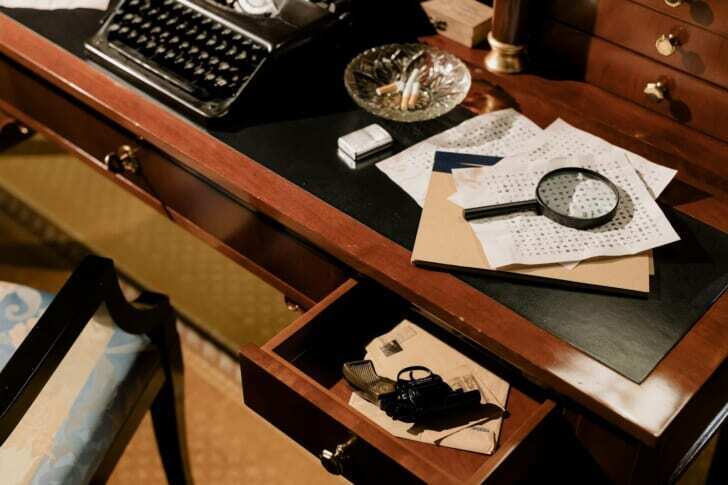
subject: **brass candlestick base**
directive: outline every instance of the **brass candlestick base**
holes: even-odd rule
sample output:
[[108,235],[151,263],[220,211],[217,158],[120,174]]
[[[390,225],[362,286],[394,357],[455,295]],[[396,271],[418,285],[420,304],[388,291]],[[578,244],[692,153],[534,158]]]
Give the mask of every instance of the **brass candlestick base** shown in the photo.
[[501,42],[494,38],[492,31],[488,35],[488,40],[491,47],[491,52],[486,55],[485,60],[485,67],[492,72],[506,74],[510,74],[522,72],[524,68],[524,60],[523,58],[525,46],[521,46],[513,45]]

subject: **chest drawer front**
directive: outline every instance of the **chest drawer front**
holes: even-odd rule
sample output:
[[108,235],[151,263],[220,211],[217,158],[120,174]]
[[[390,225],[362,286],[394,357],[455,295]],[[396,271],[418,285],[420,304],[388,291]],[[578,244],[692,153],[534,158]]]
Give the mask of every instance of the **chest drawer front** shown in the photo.
[[[534,58],[541,64],[558,59],[560,70],[568,76],[585,81],[643,106],[687,126],[692,127],[724,141],[728,141],[728,91],[598,38],[594,37],[555,21],[546,21],[535,34],[531,46]],[[644,92],[648,85],[659,81],[664,85],[664,100],[658,101]]]
[[[540,396],[540,391],[511,382],[507,416],[504,420],[498,447],[493,455],[478,454],[394,437],[348,405],[351,391],[341,374],[342,363],[362,359],[367,342],[391,329],[406,317],[441,338],[422,316],[411,314],[405,302],[388,292],[349,281],[319,303],[260,349],[249,344],[240,351],[244,399],[246,404],[315,455],[326,449],[330,451],[356,435],[359,445],[353,445],[342,472],[346,477],[356,482],[400,483],[404,482],[451,483],[509,483],[524,476],[528,469],[522,465],[528,461],[535,467],[544,456],[545,436],[553,421],[554,403]],[[447,342],[455,348],[464,344],[456,340]]]
[[728,87],[728,39],[682,21],[626,0],[601,0],[597,2],[576,2],[571,0],[550,0],[549,5],[549,14],[559,20],[582,31],[587,32],[651,58],[657,61],[724,87]]
[[728,2],[721,0],[631,0],[637,3],[665,14],[716,33],[728,38]]
[[217,248],[278,289],[295,302],[308,308],[329,293],[346,279],[343,270],[332,260],[289,233],[282,226],[233,199],[150,144],[104,118],[0,55],[0,108],[43,133],[97,168],[104,170],[103,159],[123,146],[132,147],[143,176],[131,174],[115,175],[115,180],[136,195],[159,209],[161,199],[170,210],[176,222]]

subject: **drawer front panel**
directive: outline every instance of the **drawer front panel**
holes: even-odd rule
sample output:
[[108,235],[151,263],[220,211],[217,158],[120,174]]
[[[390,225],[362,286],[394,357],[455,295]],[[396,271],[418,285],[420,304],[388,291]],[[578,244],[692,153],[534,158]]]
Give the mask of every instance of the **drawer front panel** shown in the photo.
[[[601,0],[597,2],[575,2],[571,0],[552,0],[548,3],[549,15],[571,26],[610,41],[680,70],[724,87],[728,86],[728,39],[674,18],[625,0]],[[660,53],[656,44],[660,38],[660,45],[665,55]],[[667,38],[672,34],[672,42]]]
[[[530,45],[534,56],[540,64],[549,63],[556,58],[561,73],[588,82],[686,125],[725,141],[728,140],[728,94],[725,90],[598,38],[589,35],[555,21],[543,22],[540,30],[534,33],[534,38]],[[658,102],[643,92],[649,83],[655,83],[661,80],[666,87],[665,99]]]
[[[511,380],[511,387],[498,447],[493,455],[483,455],[394,437],[348,405],[351,389],[340,374],[343,362],[361,359],[363,350],[368,342],[392,328],[404,318],[414,322],[459,350],[463,343],[427,322],[422,315],[414,314],[404,301],[380,288],[349,281],[315,306],[260,349],[252,345],[246,346],[240,351],[244,399],[247,405],[316,455],[333,443],[344,442],[351,433],[367,444],[360,453],[371,453],[370,447],[379,452],[368,458],[354,457],[352,463],[368,461],[375,470],[381,461],[383,469],[397,469],[389,460],[406,471],[407,480],[421,480],[430,483],[508,483],[529,477],[528,472],[542,464],[555,405],[528,384],[525,391],[520,380]],[[372,471],[353,467],[350,476]],[[376,473],[380,481],[395,483]],[[490,364],[480,363],[491,369]],[[473,358],[472,352],[465,352]]]
[[144,177],[135,176],[115,177],[120,184],[159,209],[158,197],[174,212],[175,221],[219,249],[280,290],[294,301],[305,307],[309,307],[329,293],[346,279],[344,272],[335,262],[290,234],[280,225],[227,196],[156,149],[118,126],[111,125],[100,116],[31,74],[23,68],[0,56],[0,108],[44,133],[97,168],[103,167],[102,161],[106,154],[114,152],[122,145],[129,145],[137,149],[135,156],[139,160]]
[[[314,455],[319,456],[323,450],[335,450],[337,444],[345,443],[352,435],[357,426],[353,424],[357,418],[350,413],[325,412],[323,406],[330,407],[324,395],[316,392],[315,388],[296,378],[294,373],[278,363],[270,356],[255,347],[244,348],[241,354],[242,378],[245,404]],[[356,483],[425,483],[395,461],[358,436],[357,443],[349,450],[343,465],[343,475]],[[438,472],[433,472],[433,479]],[[444,478],[441,483],[448,483]]]
[[631,0],[635,2],[668,15],[719,34],[728,38],[728,2],[721,0]]

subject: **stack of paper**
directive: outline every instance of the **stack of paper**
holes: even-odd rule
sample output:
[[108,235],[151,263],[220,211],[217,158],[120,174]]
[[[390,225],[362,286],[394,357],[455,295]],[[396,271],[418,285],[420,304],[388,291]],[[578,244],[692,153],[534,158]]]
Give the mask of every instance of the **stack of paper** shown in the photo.
[[[512,273],[643,292],[649,291],[649,250],[679,239],[655,201],[676,173],[559,120],[543,130],[512,109],[479,116],[465,123],[480,130],[471,143],[463,147],[460,141],[463,137],[462,124],[377,165],[420,202],[422,178],[430,180],[422,200],[424,207],[412,260],[418,264],[506,271]],[[587,231],[568,228],[540,215],[524,212],[466,223],[462,218],[462,208],[533,199],[537,182],[547,172],[563,166],[588,168],[603,174],[619,187],[621,202],[613,222]],[[441,168],[432,173],[432,161],[427,167],[422,161],[445,155],[446,150],[450,159],[463,157],[463,163],[446,164],[447,174]],[[498,155],[498,163],[474,164],[472,154],[487,156]],[[489,152],[496,146],[499,152]]]
[[[530,151],[541,143],[537,137],[542,131],[534,122],[512,109],[507,109],[472,118],[457,126],[410,147],[388,159],[378,163],[377,167],[408,193],[419,205],[423,207],[436,151],[456,152],[466,154],[476,154],[502,157]],[[535,143],[527,143],[532,139]]]

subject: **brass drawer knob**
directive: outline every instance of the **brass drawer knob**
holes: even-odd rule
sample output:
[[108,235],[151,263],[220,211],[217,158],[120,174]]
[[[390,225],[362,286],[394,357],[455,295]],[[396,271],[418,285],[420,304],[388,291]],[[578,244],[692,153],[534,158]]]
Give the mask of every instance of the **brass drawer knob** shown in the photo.
[[671,33],[666,35],[664,34],[659,37],[656,41],[655,45],[658,53],[664,56],[670,56],[674,54],[680,44],[679,38]]
[[0,135],[14,137],[18,136],[25,137],[31,134],[31,130],[16,119],[0,111]]
[[665,4],[673,8],[679,7],[683,2],[683,0],[664,0]]
[[5,124],[0,124],[0,134],[3,135],[10,133],[14,135],[19,135],[25,137],[31,134],[31,130],[20,122],[13,120]]
[[643,92],[647,95],[652,99],[657,102],[664,100],[667,94],[667,88],[666,84],[662,81],[658,81],[652,82],[646,84]]
[[104,162],[109,170],[114,173],[122,173],[139,174],[141,170],[141,166],[136,156],[136,149],[128,145],[122,145],[117,151],[108,153],[104,158]]
[[346,471],[351,458],[351,450],[353,446],[358,440],[357,436],[352,436],[345,442],[337,445],[333,452],[329,450],[325,449],[319,454],[320,461],[325,469],[330,473],[336,475],[343,475]]
[[288,310],[291,311],[297,312],[301,311],[301,309],[300,305],[295,302],[287,297],[288,296],[284,296],[284,301]]

